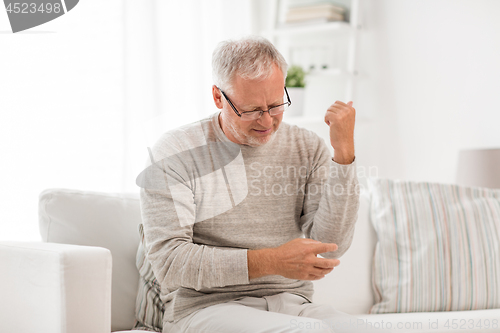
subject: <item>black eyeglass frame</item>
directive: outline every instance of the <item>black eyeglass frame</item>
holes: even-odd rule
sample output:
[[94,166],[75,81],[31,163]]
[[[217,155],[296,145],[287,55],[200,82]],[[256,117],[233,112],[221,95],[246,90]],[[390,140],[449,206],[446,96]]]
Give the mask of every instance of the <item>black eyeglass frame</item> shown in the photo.
[[258,119],[265,113],[263,112],[269,112],[270,117],[271,116],[270,111],[271,109],[279,107],[286,105],[290,106],[292,102],[291,101],[285,85],[284,89],[287,97],[287,102],[284,103],[270,108],[266,110],[244,111],[240,113],[236,108],[229,98],[227,96],[224,91],[223,91],[218,87],[217,87],[221,92],[224,97],[232,108],[236,115],[240,117],[243,115],[241,114],[247,113],[260,112]]

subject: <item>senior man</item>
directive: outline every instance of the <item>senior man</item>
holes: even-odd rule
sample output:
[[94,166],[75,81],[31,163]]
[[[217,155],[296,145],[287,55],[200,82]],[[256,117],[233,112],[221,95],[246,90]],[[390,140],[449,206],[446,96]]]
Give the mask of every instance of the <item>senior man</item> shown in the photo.
[[163,186],[145,186],[141,191],[141,204],[147,255],[161,289],[161,300],[166,304],[162,331],[171,333],[180,332],[304,332],[333,332],[332,327],[324,324],[340,314],[332,308],[312,303],[313,285],[311,281],[321,279],[339,264],[338,258],[348,249],[352,240],[358,207],[358,197],[353,136],[356,113],[351,103],[336,102],[326,110],[325,120],[334,152],[333,159],[324,141],[313,132],[281,122],[291,102],[285,87],[287,64],[283,57],[271,43],[263,38],[250,37],[220,43],[213,53],[213,100],[220,111],[200,121],[165,133],[150,152],[154,165],[160,168],[164,181]]

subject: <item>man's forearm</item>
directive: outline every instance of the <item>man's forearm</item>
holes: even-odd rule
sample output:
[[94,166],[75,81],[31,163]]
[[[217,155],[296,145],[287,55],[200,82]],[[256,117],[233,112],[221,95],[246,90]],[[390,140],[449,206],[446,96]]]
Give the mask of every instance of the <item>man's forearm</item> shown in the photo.
[[257,250],[247,250],[248,272],[249,280],[268,275],[280,275],[287,278],[302,280],[317,280],[322,278],[333,270],[340,262],[335,259],[318,258],[317,255],[323,253],[331,251],[336,251],[338,247],[334,244],[323,243],[310,239],[300,238],[296,238],[276,248],[269,248]]
[[336,163],[345,165],[350,164],[354,161],[355,154],[354,151],[354,147],[352,144],[352,146],[342,150],[340,149],[335,149],[334,151],[334,155],[333,159]]
[[274,258],[273,249],[269,248],[264,249],[254,250],[247,250],[248,270],[249,279],[259,278],[260,277],[273,274],[271,269],[275,266],[273,262]]

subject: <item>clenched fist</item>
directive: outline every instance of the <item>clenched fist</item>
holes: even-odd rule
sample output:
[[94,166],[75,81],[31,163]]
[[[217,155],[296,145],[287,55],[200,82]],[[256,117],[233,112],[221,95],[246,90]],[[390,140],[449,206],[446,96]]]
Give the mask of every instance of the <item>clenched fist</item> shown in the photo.
[[355,114],[355,110],[352,106],[352,102],[345,103],[337,101],[328,108],[324,118],[325,122],[330,128],[330,140],[331,144],[334,149],[334,161],[340,164],[349,164],[353,162],[354,158],[354,136]]

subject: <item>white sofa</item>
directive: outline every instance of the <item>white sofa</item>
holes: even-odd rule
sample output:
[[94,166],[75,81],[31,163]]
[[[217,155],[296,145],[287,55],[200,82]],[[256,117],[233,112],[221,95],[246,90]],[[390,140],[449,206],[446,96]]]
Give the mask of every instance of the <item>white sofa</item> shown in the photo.
[[[141,221],[138,194],[110,194],[60,189],[50,189],[41,193],[39,202],[40,230],[44,243],[0,242],[0,315],[0,332],[95,333],[107,333],[111,331],[130,331],[135,321],[134,313],[139,277],[135,264],[139,240],[138,225]],[[374,301],[371,285],[371,268],[376,236],[369,220],[369,197],[363,193],[352,247],[341,259],[341,265],[325,278],[315,283],[315,302],[332,304],[336,309],[355,315],[360,333],[369,325],[377,332],[390,326],[393,332],[484,332],[480,328],[470,329],[452,328],[449,324],[465,319],[500,319],[500,309],[456,312],[409,313],[391,314],[367,314]],[[500,329],[491,329],[487,332],[500,332]]]

